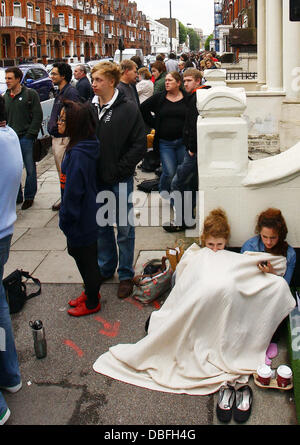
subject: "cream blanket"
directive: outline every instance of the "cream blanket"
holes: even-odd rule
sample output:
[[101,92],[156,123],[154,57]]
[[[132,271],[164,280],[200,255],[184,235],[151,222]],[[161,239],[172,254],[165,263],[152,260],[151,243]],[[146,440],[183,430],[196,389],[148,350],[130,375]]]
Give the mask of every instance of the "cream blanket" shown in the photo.
[[237,383],[246,383],[249,377],[265,359],[265,353],[273,334],[280,323],[295,306],[295,301],[285,280],[280,276],[262,273],[256,266],[259,261],[270,260],[277,273],[284,274],[286,266],[285,258],[263,253],[238,254],[224,250],[215,252],[207,248],[201,249],[194,243],[185,253],[176,269],[176,285],[160,310],[152,313],[148,335],[135,344],[122,344],[112,347],[95,362],[93,368],[97,372],[128,383],[154,390],[195,395],[203,395],[215,392],[226,382]]

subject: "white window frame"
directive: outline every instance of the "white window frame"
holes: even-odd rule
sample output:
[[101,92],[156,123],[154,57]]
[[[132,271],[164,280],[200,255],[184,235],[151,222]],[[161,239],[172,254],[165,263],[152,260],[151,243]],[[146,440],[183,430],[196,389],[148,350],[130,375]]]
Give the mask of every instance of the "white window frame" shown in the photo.
[[59,21],[59,25],[65,27],[65,17],[64,13],[59,13],[58,16]]
[[27,3],[27,21],[32,22],[34,22],[34,9],[33,4],[29,3]]
[[1,3],[1,16],[4,17],[6,16],[6,5],[4,0],[2,0]]
[[21,3],[19,2],[14,2],[13,5],[13,16],[17,18],[22,18],[22,10]]
[[41,23],[41,19],[40,8],[38,7],[35,8],[35,13],[36,23],[39,24]]
[[45,11],[45,24],[47,25],[51,25],[51,10],[48,8],[46,8]]

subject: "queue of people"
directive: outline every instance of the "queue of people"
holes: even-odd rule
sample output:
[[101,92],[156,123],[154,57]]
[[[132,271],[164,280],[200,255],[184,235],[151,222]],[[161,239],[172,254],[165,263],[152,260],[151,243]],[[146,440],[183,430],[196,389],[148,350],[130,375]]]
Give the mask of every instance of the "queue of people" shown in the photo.
[[[130,218],[133,208],[132,197],[135,169],[147,153],[147,131],[155,130],[153,149],[160,159],[162,171],[159,184],[159,193],[169,200],[175,211],[176,218],[163,227],[167,232],[179,232],[193,226],[195,196],[198,189],[197,164],[197,124],[196,90],[207,87],[203,81],[202,65],[208,70],[219,62],[210,54],[202,58],[183,55],[179,63],[171,56],[167,64],[161,55],[150,67],[141,66],[137,60],[124,60],[118,65],[108,61],[99,62],[92,69],[92,95],[84,70],[79,64],[76,70],[76,87],[71,86],[72,70],[67,63],[54,63],[51,75],[53,82],[58,88],[48,125],[48,131],[52,138],[52,147],[61,189],[61,202],[53,204],[52,211],[59,211],[59,227],[66,236],[68,253],[73,257],[83,280],[84,290],[78,298],[69,301],[68,314],[77,318],[101,311],[101,285],[118,271],[119,281],[117,296],[122,300],[133,293],[135,229]],[[33,205],[36,192],[36,175],[35,164],[32,160],[32,146],[42,123],[41,106],[36,94],[20,84],[21,76],[18,68],[8,68],[6,72],[7,91],[0,101],[0,136],[9,146],[15,160],[14,174],[3,183],[0,199],[0,212],[8,212],[6,205],[9,196],[9,217],[0,220],[0,323],[11,331],[9,314],[2,282],[4,265],[7,260],[16,213],[15,204],[23,201],[22,188],[20,184],[23,157],[27,177],[25,183],[22,211]],[[268,254],[257,262],[258,280],[267,275],[281,275],[289,285],[297,262],[295,250],[286,243],[287,227],[279,209],[268,209],[259,216],[255,235],[242,246],[241,253],[252,252]],[[206,218],[200,246],[206,248],[212,265],[215,257],[211,254],[225,249],[230,236],[230,229],[226,214],[220,208]],[[176,276],[174,289],[161,310],[151,317],[149,332],[150,342],[155,352],[158,325],[155,320],[166,320],[170,316],[169,307],[173,310],[179,294],[187,294],[190,290],[183,272],[191,265],[198,253],[192,249],[190,259],[188,251]],[[13,391],[20,389],[21,382],[17,363],[8,371],[4,365],[8,360],[15,361],[15,347],[12,339],[10,351],[0,352],[0,388]],[[292,304],[287,297],[285,310],[276,317],[273,312],[278,309],[276,300],[272,309],[273,321],[265,332],[264,347],[269,344],[278,324],[283,320]],[[171,194],[175,190],[183,196],[185,191],[193,192],[188,216],[181,210],[187,206],[178,207]],[[0,391],[0,424],[7,420],[9,411]],[[108,192],[115,200],[113,219],[109,221]],[[261,356],[262,345],[251,344],[254,360]],[[173,344],[178,337],[171,317],[168,325],[172,332]],[[106,364],[100,360],[96,367],[98,372],[106,371]],[[0,165],[6,165],[7,157],[3,152]],[[205,370],[205,389],[211,376]],[[284,294],[284,286],[278,286],[278,295]],[[280,268],[273,257],[280,257]],[[121,213],[120,202],[127,204]],[[217,386],[213,385],[213,391],[220,387],[221,379]],[[196,330],[201,338],[201,325]],[[163,388],[166,382],[162,380],[159,384]],[[249,325],[244,328],[250,330],[254,327]],[[228,358],[232,352],[228,349]]]

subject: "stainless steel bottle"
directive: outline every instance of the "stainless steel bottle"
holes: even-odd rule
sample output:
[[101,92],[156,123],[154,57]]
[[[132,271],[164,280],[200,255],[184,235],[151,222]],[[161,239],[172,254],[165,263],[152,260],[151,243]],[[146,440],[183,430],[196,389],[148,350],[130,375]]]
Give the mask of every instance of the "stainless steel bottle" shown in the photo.
[[47,353],[47,345],[45,335],[45,329],[44,329],[42,321],[38,320],[34,321],[34,322],[30,321],[29,324],[32,330],[33,337],[34,341],[34,348],[36,356],[39,359],[46,357]]

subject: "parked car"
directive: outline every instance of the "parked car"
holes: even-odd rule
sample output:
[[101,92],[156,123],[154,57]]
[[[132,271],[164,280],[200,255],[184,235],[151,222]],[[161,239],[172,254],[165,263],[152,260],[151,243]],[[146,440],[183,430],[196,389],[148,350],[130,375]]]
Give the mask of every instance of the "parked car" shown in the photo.
[[99,63],[104,61],[108,62],[112,62],[115,60],[111,57],[107,57],[103,58],[97,60],[93,60],[86,63],[90,66],[91,70],[93,67],[94,66]]
[[[53,98],[55,89],[53,83],[48,74],[45,68],[42,64],[26,64],[18,66],[23,73],[23,77],[21,83],[29,88],[35,89],[39,95],[40,101],[44,101]],[[5,80],[5,72],[6,68],[0,68],[0,94],[3,94],[7,88]]]

